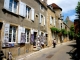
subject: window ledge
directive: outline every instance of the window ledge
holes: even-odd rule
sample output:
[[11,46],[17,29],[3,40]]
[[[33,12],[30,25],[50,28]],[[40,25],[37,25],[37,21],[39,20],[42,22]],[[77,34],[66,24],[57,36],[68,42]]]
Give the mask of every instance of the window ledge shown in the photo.
[[19,14],[15,13],[10,11],[5,8],[1,9],[6,13],[6,12],[12,14],[16,16],[19,16]]
[[29,44],[31,42],[25,42],[25,44]]
[[7,42],[10,43],[17,43],[15,42]]

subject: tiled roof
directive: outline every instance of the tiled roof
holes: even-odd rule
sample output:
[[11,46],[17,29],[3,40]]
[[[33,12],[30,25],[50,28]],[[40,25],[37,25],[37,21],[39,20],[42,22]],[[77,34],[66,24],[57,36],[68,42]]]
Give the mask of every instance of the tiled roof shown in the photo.
[[62,12],[62,8],[57,5],[54,3],[52,3],[51,6],[55,9],[60,9]]

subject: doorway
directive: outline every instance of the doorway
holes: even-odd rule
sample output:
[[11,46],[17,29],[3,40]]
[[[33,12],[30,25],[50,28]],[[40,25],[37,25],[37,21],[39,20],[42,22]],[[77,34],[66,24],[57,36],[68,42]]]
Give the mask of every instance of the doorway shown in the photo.
[[0,24],[0,50],[2,46],[1,45],[1,31],[3,23],[1,21]]
[[36,44],[37,32],[34,32],[34,39],[33,46],[36,46]]

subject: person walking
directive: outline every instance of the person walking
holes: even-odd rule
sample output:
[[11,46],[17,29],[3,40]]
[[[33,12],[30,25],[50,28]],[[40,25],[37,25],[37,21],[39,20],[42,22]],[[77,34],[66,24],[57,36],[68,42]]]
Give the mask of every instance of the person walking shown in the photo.
[[53,42],[53,46],[55,49],[56,45],[56,39],[54,39]]
[[37,43],[37,49],[40,50],[41,48],[41,43],[39,38],[38,36]]
[[44,47],[44,42],[42,40],[41,45],[43,49]]

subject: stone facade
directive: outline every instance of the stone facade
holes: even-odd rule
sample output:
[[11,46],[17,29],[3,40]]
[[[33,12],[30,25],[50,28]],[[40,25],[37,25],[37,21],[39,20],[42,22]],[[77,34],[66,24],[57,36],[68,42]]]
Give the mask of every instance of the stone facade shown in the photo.
[[[43,2],[35,0],[21,0],[23,1],[19,0],[14,1],[16,0],[11,1],[13,0],[8,0],[6,4],[6,0],[0,0],[0,29],[1,27],[0,32],[0,49],[2,49],[6,57],[8,57],[8,52],[11,52],[13,57],[18,56],[22,54],[27,53],[33,51],[33,43],[32,45],[30,40],[31,38],[31,34],[35,35],[34,36],[33,40],[34,38],[34,42],[38,35],[40,35],[42,32],[44,36],[45,35],[46,35],[46,12],[47,8],[45,4],[43,4],[44,0]],[[18,34],[20,33],[24,33],[26,30],[26,35],[27,33],[26,37],[27,41],[24,41],[27,43],[20,43],[21,35]],[[10,44],[11,47],[7,47],[9,46],[5,47],[7,46],[2,44],[4,44],[4,38],[6,38],[6,34],[5,36],[6,32],[8,34],[7,36],[9,40],[8,45]],[[40,21],[41,17],[42,15],[44,19],[43,20],[43,21]],[[25,10],[20,10],[20,8],[22,8]],[[4,31],[7,29],[8,32]],[[10,29],[11,31],[11,36],[10,33]],[[7,9],[6,7],[7,5]],[[26,11],[26,15],[25,13]],[[43,22],[43,24],[41,23]],[[8,36],[9,34],[9,38]],[[10,5],[11,4],[13,5]],[[20,5],[21,4],[23,5]],[[14,30],[15,29],[17,30]]]
[[[37,48],[36,40],[38,36],[41,37],[40,40],[42,37],[43,42],[45,39],[45,45],[50,46],[52,45],[52,40],[57,37],[57,42],[60,42],[60,37],[51,32],[50,28],[53,27],[55,27],[61,29],[61,23],[63,23],[63,21],[61,20],[59,20],[62,9],[61,8],[57,6],[58,7],[57,9],[54,5],[54,7],[50,5],[51,6],[47,6],[47,0],[22,0],[23,1],[19,0],[0,0],[0,49],[2,49],[6,57],[8,57],[8,52],[11,52],[13,57],[15,57],[26,53],[31,52],[33,51],[34,47]],[[51,8],[53,7],[54,9]]]
[[52,33],[50,28],[53,27],[57,26],[56,25],[55,13],[53,9],[52,10],[50,6],[48,6],[47,13],[47,27],[48,39],[48,46],[51,46],[52,44],[52,42],[55,37],[53,35],[55,34]]

